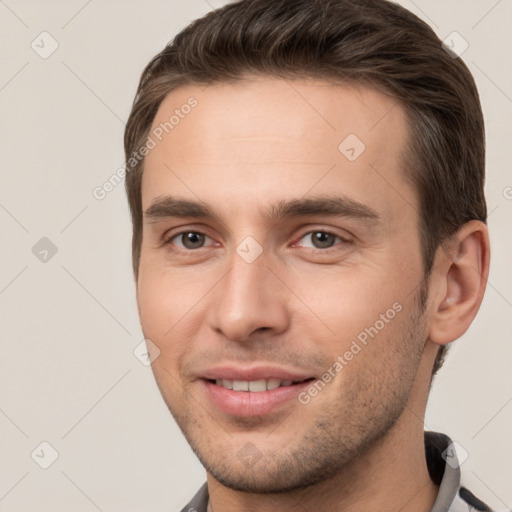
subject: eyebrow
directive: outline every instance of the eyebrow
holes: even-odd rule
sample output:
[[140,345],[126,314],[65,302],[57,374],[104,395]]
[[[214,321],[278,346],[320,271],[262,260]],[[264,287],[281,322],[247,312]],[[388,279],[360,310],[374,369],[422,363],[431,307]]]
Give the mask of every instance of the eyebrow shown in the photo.
[[[311,216],[318,215],[334,217],[345,217],[364,220],[371,224],[377,223],[381,217],[376,211],[368,206],[343,196],[319,196],[313,197],[277,201],[269,206],[266,213],[269,219],[276,221],[288,218]],[[191,218],[213,220],[223,223],[222,219],[204,202],[179,198],[172,196],[158,196],[146,210],[143,215],[147,222],[157,222],[162,219],[171,218]]]

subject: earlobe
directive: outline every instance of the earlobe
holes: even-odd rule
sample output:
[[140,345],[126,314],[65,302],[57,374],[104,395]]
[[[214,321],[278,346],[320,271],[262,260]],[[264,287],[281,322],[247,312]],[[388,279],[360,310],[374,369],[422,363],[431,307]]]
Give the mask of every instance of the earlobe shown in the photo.
[[449,343],[463,335],[469,327],[477,313],[482,301],[488,276],[490,253],[487,225],[477,220],[464,224],[452,238],[447,249],[439,247],[433,276],[436,281],[436,288],[442,290],[437,300],[432,307],[430,330],[430,339],[435,343],[442,345]]

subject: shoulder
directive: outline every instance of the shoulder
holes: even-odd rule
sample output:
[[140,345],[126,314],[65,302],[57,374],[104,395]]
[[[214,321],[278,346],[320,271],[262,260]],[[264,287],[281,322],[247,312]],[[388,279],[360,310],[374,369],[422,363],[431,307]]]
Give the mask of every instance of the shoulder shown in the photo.
[[201,488],[197,492],[191,500],[180,512],[207,512],[207,506],[209,497],[207,483],[205,482]]
[[456,444],[445,434],[437,432],[425,431],[424,436],[426,460],[429,473],[432,480],[439,488],[438,496],[431,512],[496,512],[461,483],[461,471],[457,453]]

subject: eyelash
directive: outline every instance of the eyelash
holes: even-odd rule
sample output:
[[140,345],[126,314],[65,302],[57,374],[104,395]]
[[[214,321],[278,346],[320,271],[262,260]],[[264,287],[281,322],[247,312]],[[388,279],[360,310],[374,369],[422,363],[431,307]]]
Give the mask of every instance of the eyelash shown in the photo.
[[[316,253],[320,252],[325,254],[337,249],[339,245],[351,245],[351,241],[331,231],[319,229],[315,229],[303,233],[297,240],[302,240],[305,236],[317,233],[321,233],[333,236],[341,241],[341,243],[323,249],[319,248],[303,247],[308,253],[312,252]],[[170,236],[164,241],[164,245],[169,246],[173,245],[173,240],[185,234],[190,233],[198,234],[210,238],[206,233],[196,230],[184,230]],[[207,247],[201,247],[197,249],[172,249],[178,252],[196,252]]]

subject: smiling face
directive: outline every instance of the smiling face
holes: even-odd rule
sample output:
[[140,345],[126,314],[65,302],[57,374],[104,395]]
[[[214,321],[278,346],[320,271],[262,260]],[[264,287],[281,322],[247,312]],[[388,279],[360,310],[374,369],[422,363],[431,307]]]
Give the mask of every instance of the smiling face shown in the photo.
[[146,157],[142,186],[143,232],[137,299],[143,333],[162,351],[152,366],[161,394],[194,451],[211,475],[228,487],[263,492],[289,489],[311,484],[339,471],[390,430],[407,407],[425,393],[429,382],[416,379],[428,333],[428,322],[419,309],[418,292],[423,275],[416,194],[404,178],[402,153],[408,136],[404,110],[389,97],[369,89],[335,86],[320,82],[259,78],[241,83],[182,87],[169,94],[158,110],[153,128],[168,120],[192,96],[198,103]]

